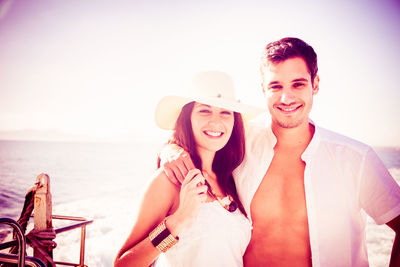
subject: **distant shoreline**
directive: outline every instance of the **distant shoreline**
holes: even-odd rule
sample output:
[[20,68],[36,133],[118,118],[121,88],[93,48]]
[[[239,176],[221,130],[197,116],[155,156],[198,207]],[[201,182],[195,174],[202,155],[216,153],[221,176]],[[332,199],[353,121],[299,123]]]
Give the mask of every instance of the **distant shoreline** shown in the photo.
[[[3,138],[0,133],[0,142],[35,142],[58,143],[82,143],[105,144],[136,144],[138,139],[142,143],[164,143],[168,140],[165,138],[158,138],[154,139],[153,137],[148,137],[144,138],[140,137],[133,137],[127,140],[109,139],[93,138],[89,138],[84,140],[80,139],[73,140],[73,139],[68,140],[66,139],[28,139],[20,138],[22,139],[14,138]],[[370,146],[375,150],[383,151],[384,150],[393,150],[400,151],[400,146],[393,146],[385,145],[383,146]]]

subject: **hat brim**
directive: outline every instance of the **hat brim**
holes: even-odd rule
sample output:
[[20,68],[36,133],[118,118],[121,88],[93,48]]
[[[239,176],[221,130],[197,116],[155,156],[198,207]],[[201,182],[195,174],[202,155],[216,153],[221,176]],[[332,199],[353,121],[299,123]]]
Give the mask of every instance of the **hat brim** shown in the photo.
[[264,109],[234,101],[216,97],[196,97],[190,98],[178,96],[166,96],[161,99],[157,105],[155,113],[155,121],[158,127],[163,129],[170,130],[174,129],[176,121],[184,105],[194,101],[200,103],[221,108],[222,108],[236,112],[241,113],[243,120],[246,121],[250,120],[265,111]]

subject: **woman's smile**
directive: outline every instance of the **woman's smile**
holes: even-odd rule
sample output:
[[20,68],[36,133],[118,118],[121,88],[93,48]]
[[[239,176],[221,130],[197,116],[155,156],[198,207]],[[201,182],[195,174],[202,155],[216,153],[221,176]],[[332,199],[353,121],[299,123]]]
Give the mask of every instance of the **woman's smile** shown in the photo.
[[207,136],[211,138],[217,138],[221,137],[224,133],[220,131],[214,131],[206,130],[202,132]]

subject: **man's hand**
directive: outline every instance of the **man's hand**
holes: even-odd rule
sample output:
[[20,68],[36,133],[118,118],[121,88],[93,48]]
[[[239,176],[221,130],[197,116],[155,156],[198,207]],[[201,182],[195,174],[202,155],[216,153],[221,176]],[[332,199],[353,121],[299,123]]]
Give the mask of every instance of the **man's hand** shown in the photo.
[[167,144],[162,150],[160,154],[161,163],[161,167],[170,181],[176,185],[180,185],[190,170],[194,169],[195,167],[190,157],[189,153],[182,148],[174,144]]

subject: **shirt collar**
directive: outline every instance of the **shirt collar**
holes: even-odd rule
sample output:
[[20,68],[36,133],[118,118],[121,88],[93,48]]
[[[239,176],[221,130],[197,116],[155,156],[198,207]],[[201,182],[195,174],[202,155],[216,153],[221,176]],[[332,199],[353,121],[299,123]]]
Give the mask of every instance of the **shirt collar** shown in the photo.
[[272,130],[271,125],[271,118],[268,122],[267,133],[271,141],[272,148],[274,148],[277,142],[277,139],[275,135]]
[[[254,123],[260,127],[265,128],[265,130],[266,134],[270,141],[271,147],[273,149],[277,143],[277,139],[272,130],[271,125],[272,120],[269,114],[267,113],[262,113],[264,114],[260,115],[254,119],[253,120]],[[313,136],[309,144],[306,149],[303,153],[301,157],[303,161],[305,161],[309,160],[314,152],[317,148],[320,142],[320,128],[310,119],[309,118],[309,123],[311,123],[314,127],[315,131]]]
[[307,161],[306,162],[311,159],[312,156],[316,150],[320,142],[321,137],[320,134],[320,128],[310,119],[309,118],[309,123],[311,123],[314,127],[314,134],[309,144],[306,149],[303,153],[301,157],[303,161]]
[[[314,134],[309,144],[306,149],[301,156],[302,161],[306,161],[310,159],[317,148],[320,142],[320,130],[318,126],[310,119],[309,118],[309,123],[311,123],[314,127]],[[271,146],[272,144],[272,148],[274,148],[277,142],[277,139],[273,132],[271,128],[271,118],[266,122],[268,123],[267,132],[272,141]]]

